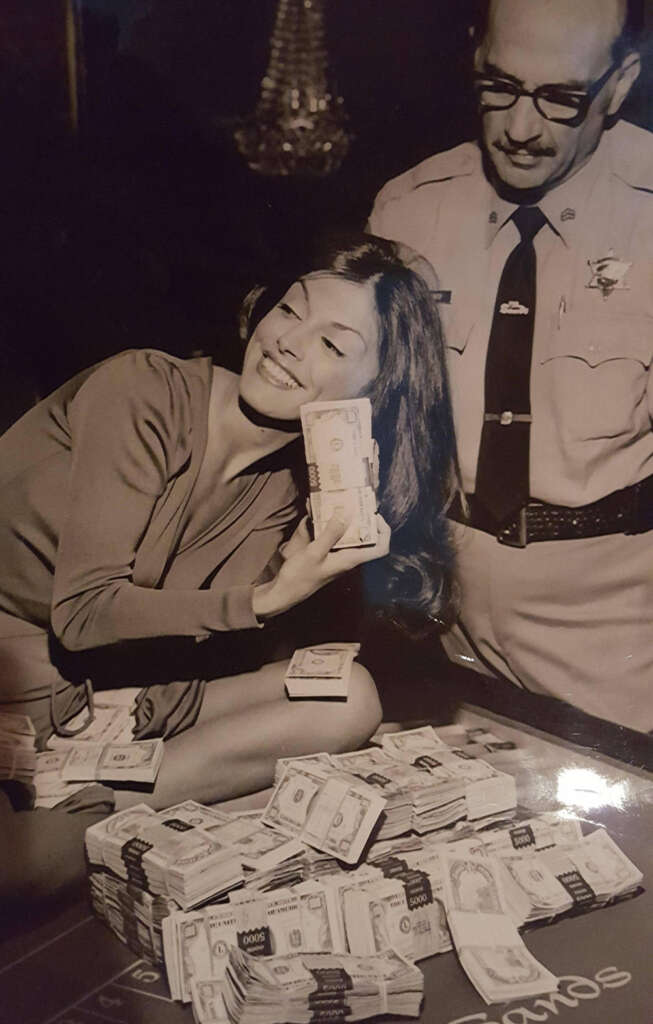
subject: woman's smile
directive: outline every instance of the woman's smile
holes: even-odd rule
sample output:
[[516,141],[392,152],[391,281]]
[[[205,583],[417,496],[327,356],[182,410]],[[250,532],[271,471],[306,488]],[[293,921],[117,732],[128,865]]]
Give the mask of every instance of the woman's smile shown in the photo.
[[293,374],[284,367],[269,353],[263,352],[256,368],[259,375],[268,383],[285,390],[295,390],[304,387]]

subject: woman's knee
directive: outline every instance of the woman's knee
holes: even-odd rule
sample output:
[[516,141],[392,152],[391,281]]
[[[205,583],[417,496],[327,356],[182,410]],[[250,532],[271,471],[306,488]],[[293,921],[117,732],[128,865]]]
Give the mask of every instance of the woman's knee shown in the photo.
[[337,734],[331,737],[332,742],[330,746],[331,752],[355,749],[365,743],[377,729],[382,719],[382,708],[374,681],[368,670],[358,663],[353,663],[347,702],[343,704]]

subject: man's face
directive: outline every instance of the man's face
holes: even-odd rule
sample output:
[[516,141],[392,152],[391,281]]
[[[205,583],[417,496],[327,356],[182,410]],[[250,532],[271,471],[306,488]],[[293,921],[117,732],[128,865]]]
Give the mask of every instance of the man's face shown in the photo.
[[[621,28],[619,0],[495,0],[491,7],[487,32],[475,55],[475,70],[478,74],[510,82],[530,91],[542,85],[553,85],[577,94],[585,92],[612,64],[612,45]],[[510,109],[482,112],[482,145],[500,182],[510,190],[544,192],[572,176],[587,160],[598,144],[606,117],[624,98],[617,96],[620,71],[616,70],[594,98],[583,122],[576,127],[548,120],[538,111],[531,97],[521,95]]]

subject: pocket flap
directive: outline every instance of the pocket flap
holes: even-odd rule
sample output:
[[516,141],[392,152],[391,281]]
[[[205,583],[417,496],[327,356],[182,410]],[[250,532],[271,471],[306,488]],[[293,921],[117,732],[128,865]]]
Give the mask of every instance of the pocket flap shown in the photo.
[[642,314],[589,316],[579,313],[568,313],[563,318],[560,328],[552,330],[546,355],[539,362],[545,363],[554,358],[568,357],[581,359],[592,367],[609,360],[622,359],[635,359],[648,369],[653,359],[653,318]]

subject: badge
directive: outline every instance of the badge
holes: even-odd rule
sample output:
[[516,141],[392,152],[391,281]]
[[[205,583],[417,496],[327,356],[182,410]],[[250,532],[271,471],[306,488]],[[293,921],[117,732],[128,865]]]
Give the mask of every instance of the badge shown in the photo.
[[621,290],[629,288],[624,282],[625,276],[633,263],[620,260],[611,248],[605,257],[593,261],[588,259],[588,265],[592,273],[592,278],[586,287],[600,289],[603,299],[607,299],[614,289]]
[[511,301],[501,303],[499,310],[500,314],[507,315],[528,315],[529,311],[529,308],[523,305],[517,300],[509,300]]

